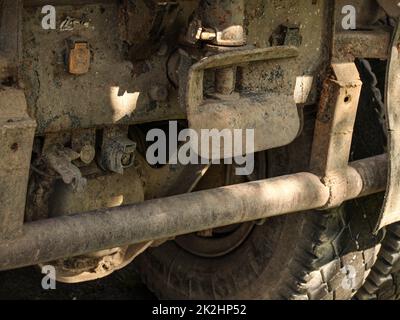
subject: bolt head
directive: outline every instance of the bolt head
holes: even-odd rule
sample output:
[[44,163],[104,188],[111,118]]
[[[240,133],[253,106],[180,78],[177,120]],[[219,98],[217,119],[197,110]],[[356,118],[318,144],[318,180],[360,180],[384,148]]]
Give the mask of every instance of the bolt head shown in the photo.
[[87,145],[83,147],[82,148],[80,154],[80,158],[82,162],[86,164],[90,164],[95,158],[95,150],[93,146]]

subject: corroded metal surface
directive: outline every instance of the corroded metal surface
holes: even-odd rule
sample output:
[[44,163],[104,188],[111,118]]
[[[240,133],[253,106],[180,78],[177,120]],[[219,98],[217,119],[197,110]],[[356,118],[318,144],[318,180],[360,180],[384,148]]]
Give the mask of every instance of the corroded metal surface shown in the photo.
[[30,118],[27,113],[27,107],[24,94],[21,90],[9,89],[0,90],[0,105],[1,109],[0,120],[0,199],[1,206],[0,215],[0,239],[15,237],[22,231],[22,226],[24,221],[25,207],[33,140],[36,127],[35,121]]
[[388,49],[390,45],[391,37],[390,32],[383,30],[375,30],[371,31],[348,31],[336,33],[335,38],[333,52],[333,58],[337,61],[353,61],[357,58],[362,57],[368,59],[387,59],[388,55]]
[[201,1],[201,7],[202,19],[205,27],[215,31],[216,37],[210,41],[213,44],[219,46],[243,46],[246,41],[245,31],[243,26],[244,22],[245,0],[222,0],[220,1]]
[[[200,138],[199,145],[204,147],[208,143],[201,140],[201,129],[209,129],[228,130],[232,136],[235,129],[254,129],[255,135],[254,146],[249,147],[244,140],[239,154],[233,153],[229,154],[230,150],[213,150],[209,153],[205,152],[200,155],[204,158],[216,159],[223,158],[231,158],[242,154],[242,150],[252,153],[261,151],[289,144],[297,137],[300,129],[300,119],[293,95],[293,91],[264,94],[245,94],[229,99],[223,96],[218,99],[205,99],[204,94],[204,71],[215,68],[219,69],[236,65],[242,65],[260,61],[281,60],[283,64],[286,59],[295,58],[299,54],[296,47],[271,47],[271,48],[233,51],[204,58],[192,67],[189,72],[186,96],[187,111],[189,126],[197,132]],[[245,113],[245,117],[239,116]]]
[[322,93],[316,125],[311,166],[312,170],[323,176],[330,172],[339,171],[346,169],[348,163],[355,121],[362,85],[358,71],[354,63],[345,63],[341,64],[336,64],[332,66],[335,78],[327,79]]
[[[375,0],[336,0],[334,3],[334,11],[332,50],[332,56],[333,62],[352,62],[357,58],[383,59],[386,60],[388,55],[388,48],[390,44],[390,29],[383,23],[377,22],[385,19],[385,13]],[[354,8],[355,12],[354,21],[355,25],[349,29],[344,27],[343,23],[349,16],[348,8]]]
[[[34,153],[26,215],[27,220],[48,219],[49,194],[62,183],[46,160],[46,148],[54,142],[74,152],[67,164],[73,163],[75,173],[86,178],[96,173],[110,184],[78,194],[67,192],[60,198],[50,199],[50,215],[59,217],[27,224],[24,235],[16,242],[0,243],[0,269],[74,256],[145,241],[132,256],[155,240],[244,221],[334,205],[359,196],[382,191],[386,176],[386,157],[379,157],[348,166],[349,148],[361,84],[353,63],[335,71],[337,79],[327,81],[323,94],[315,141],[315,174],[305,173],[274,180],[153,201],[125,208],[105,209],[103,205],[112,190],[117,191],[118,180],[110,171],[120,172],[125,188],[135,188],[144,194],[140,201],[190,192],[207,169],[209,165],[150,167],[141,156],[125,159],[127,166],[134,165],[138,174],[129,181],[129,170],[102,165],[101,156],[107,148],[104,133],[109,129],[148,130],[159,125],[160,121],[179,119],[182,126],[197,129],[255,129],[255,147],[247,152],[261,151],[289,144],[301,131],[302,111],[318,102],[323,80],[327,79],[330,60],[352,62],[357,58],[387,59],[390,22],[375,0],[353,0],[323,1],[262,0],[246,1],[200,1],[167,1],[140,0],[134,1],[56,0],[57,29],[44,31],[40,24],[42,0],[36,0],[16,1],[1,1],[0,38],[0,85],[6,89],[0,92],[0,108],[11,111],[10,100],[25,110],[14,119],[7,119],[7,110],[0,115],[1,140],[0,179],[0,199],[5,209],[0,214],[0,236],[21,231],[31,154]],[[359,30],[342,31],[340,22],[342,5],[355,5]],[[397,81],[397,51],[395,42],[389,79],[388,109],[399,103],[394,85]],[[399,187],[395,181],[398,152],[392,138],[391,142],[389,187],[394,187],[386,200],[394,199]],[[83,62],[81,67],[74,70],[69,45],[74,38],[86,45],[76,62]],[[389,113],[389,125],[393,136],[396,132],[397,111]],[[142,144],[142,157],[146,150],[146,142],[134,135],[128,139]],[[351,73],[349,82],[339,75],[343,72]],[[84,215],[61,217],[83,211],[92,211]],[[120,163],[120,153],[110,152]],[[28,115],[37,121],[38,129]],[[9,95],[4,104],[2,95]]]
[[353,133],[362,85],[358,71],[354,63],[340,63],[332,65],[334,77],[326,80],[321,96],[321,100],[318,112],[314,137],[310,169],[322,178],[323,183],[331,189],[330,197],[327,207],[336,207],[343,203],[346,197],[347,191],[347,174],[346,172],[349,160]]
[[[40,23],[42,17],[41,8],[24,8],[23,57],[22,71],[30,113],[35,116],[38,123],[37,134],[84,128],[91,128],[102,125],[127,124],[184,118],[185,114],[179,107],[175,97],[172,94],[167,102],[154,102],[149,96],[151,85],[160,85],[172,90],[168,80],[165,66],[170,49],[160,55],[156,53],[147,56],[145,62],[127,58],[128,51],[122,37],[120,29],[120,8],[117,2],[109,2],[104,4],[79,6],[73,12],[69,6],[56,6],[58,21],[56,30],[43,30]],[[65,53],[68,47],[68,40],[76,36],[88,43],[92,55],[89,72],[78,77],[67,73],[65,65]],[[59,31],[61,17],[71,16],[73,18],[82,20],[83,24],[76,25],[72,31]],[[132,18],[136,22],[145,19],[137,11]]]

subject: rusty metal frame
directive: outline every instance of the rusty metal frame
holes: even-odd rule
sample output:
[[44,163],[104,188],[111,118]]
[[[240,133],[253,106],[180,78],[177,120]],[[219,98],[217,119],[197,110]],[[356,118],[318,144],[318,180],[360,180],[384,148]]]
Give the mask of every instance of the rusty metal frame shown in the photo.
[[[371,6],[371,1],[357,0],[348,1],[342,0],[335,0],[334,8],[335,12],[335,18],[333,22],[332,60],[334,63],[339,62],[354,62],[356,58],[375,59],[382,59],[386,61],[391,39],[391,32],[389,27],[370,23],[374,23],[374,19],[379,19],[379,5],[376,3]],[[343,17],[341,11],[344,5],[353,5],[357,10],[357,30],[344,30],[340,23]],[[365,11],[362,7],[363,2],[370,5],[369,10],[370,16],[365,17]],[[378,0],[378,2],[396,2],[393,0]]]
[[324,183],[330,188],[331,192],[330,199],[326,207],[335,207],[340,205],[345,199],[347,191],[347,181],[346,170],[348,165],[355,121],[362,87],[362,83],[355,63],[339,63],[332,65],[332,69],[334,78],[329,78],[325,81],[318,112],[314,137],[311,161],[311,170],[322,178]]
[[[18,208],[18,213],[7,209],[0,220],[0,233],[10,232],[18,237],[0,242],[0,270],[22,267],[90,253],[105,249],[149,242],[228,225],[310,210],[331,208],[349,200],[379,192],[384,190],[387,176],[387,156],[383,155],[348,164],[352,133],[362,84],[354,63],[332,65],[335,78],[327,80],[319,111],[311,165],[314,173],[302,173],[244,184],[153,200],[133,205],[38,221],[23,225],[23,199],[19,197],[19,207],[14,202],[10,208]],[[292,131],[285,133],[287,141],[267,142],[263,131],[259,136],[254,152],[289,144],[297,135],[300,129],[300,118],[291,92],[275,95],[273,100],[268,100],[273,94],[268,95],[256,94],[249,98],[243,97],[234,102],[221,99],[205,100],[203,87],[204,71],[211,69],[218,69],[262,61],[297,58],[299,50],[295,47],[284,46],[259,49],[246,49],[223,53],[204,58],[192,67],[188,78],[186,102],[190,126],[195,129],[208,128],[215,129],[255,128],[249,119],[233,123],[228,119],[240,119],[240,113],[253,114],[258,100],[260,111],[269,110],[268,102],[286,112],[284,121],[292,120],[285,127]],[[21,174],[26,180],[35,124],[24,113],[24,118],[30,126],[10,128],[19,132],[26,128],[29,135],[22,140],[27,144],[22,149],[26,154],[20,168]],[[181,186],[184,191],[192,188],[203,170],[201,166],[192,171],[191,178]],[[206,111],[219,109],[224,104],[228,107],[222,118]],[[20,196],[25,195],[26,181],[22,180]],[[8,175],[2,180],[7,183]],[[11,129],[4,124],[5,129]],[[8,140],[4,145],[10,145]]]
[[5,89],[0,90],[0,106],[1,110],[0,119],[0,199],[1,206],[0,215],[0,239],[8,239],[18,237],[22,230],[24,219],[26,198],[33,142],[36,126],[36,122],[28,116],[26,101],[23,91],[9,88]]
[[[36,122],[28,115],[26,98],[23,90],[10,87],[1,87],[0,94],[0,201],[2,207],[0,213],[0,239],[11,239],[19,236],[22,231],[24,220],[26,199],[33,142],[36,126]],[[0,80],[9,79],[14,84],[19,84],[19,69],[22,53],[22,16],[23,0],[5,0],[0,2]]]
[[391,35],[390,31],[379,29],[374,30],[362,31],[344,31],[335,33],[333,48],[333,61],[353,61],[357,58],[376,59],[382,59],[387,60],[388,52],[387,48],[389,48],[391,39]]

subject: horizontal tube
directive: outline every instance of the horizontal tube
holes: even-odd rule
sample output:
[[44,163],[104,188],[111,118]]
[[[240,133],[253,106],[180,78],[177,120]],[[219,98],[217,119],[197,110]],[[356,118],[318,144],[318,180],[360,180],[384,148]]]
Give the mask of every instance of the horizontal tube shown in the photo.
[[[182,195],[149,201],[139,204],[44,220],[26,224],[22,236],[12,241],[0,243],[0,270],[6,270],[84,254],[110,248],[154,240],[163,239],[209,229],[255,220],[314,209],[322,208],[328,201],[330,194],[329,188],[322,184],[320,178],[310,173],[300,173],[287,176]],[[384,171],[387,164],[385,156],[381,156],[354,163],[347,169],[350,178],[348,184],[349,194],[348,198],[355,198],[384,190],[386,183]]]
[[[113,1],[111,0],[51,0],[53,1],[45,0],[24,0],[23,3],[24,6],[27,7],[43,6],[48,5],[58,6],[71,5],[85,5],[92,4],[105,3],[109,3]],[[118,1],[114,0],[114,3]]]

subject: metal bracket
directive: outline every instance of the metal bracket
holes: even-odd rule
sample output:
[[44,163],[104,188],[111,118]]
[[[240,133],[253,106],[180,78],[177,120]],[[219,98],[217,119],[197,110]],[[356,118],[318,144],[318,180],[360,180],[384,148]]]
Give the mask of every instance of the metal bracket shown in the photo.
[[34,135],[37,123],[28,116],[27,111],[26,99],[22,90],[7,88],[3,88],[0,92],[0,104],[1,108],[0,121],[0,201],[1,205],[0,216],[0,238],[5,239],[13,238],[17,237],[22,230],[24,219],[26,198]]
[[338,64],[333,64],[332,68],[336,79],[327,79],[324,84],[324,88],[322,94],[317,119],[311,159],[311,171],[321,177],[324,184],[330,188],[330,198],[326,208],[336,207],[345,201],[347,192],[347,171],[355,121],[361,92],[362,84],[356,65],[353,63],[342,63]]
[[81,75],[85,74],[89,72],[91,56],[89,45],[87,41],[79,39],[72,39],[67,40],[67,60],[68,58],[67,64],[67,68],[69,73],[75,75]]
[[123,174],[125,169],[129,168],[133,166],[136,154],[136,149],[137,145],[134,141],[130,140],[127,136],[128,129],[126,126],[121,128],[108,128],[104,130],[102,148],[100,156],[100,164],[103,169],[120,174]]
[[[232,51],[207,57],[192,66],[189,72],[186,96],[186,105],[190,129],[195,130],[201,137],[201,129],[229,130],[231,132],[235,129],[254,129],[255,133],[254,148],[248,152],[257,152],[289,144],[297,137],[300,129],[300,118],[292,92],[260,94],[252,93],[240,96],[236,94],[234,99],[215,98],[211,99],[204,99],[204,70],[219,69],[246,64],[253,62],[294,58],[298,56],[298,48],[289,46],[282,46],[259,49],[251,49]],[[211,153],[200,154],[203,158],[212,159],[230,158],[243,155],[234,153],[227,156],[221,146],[221,150],[215,150]],[[207,144],[208,141],[199,141],[199,146]]]

